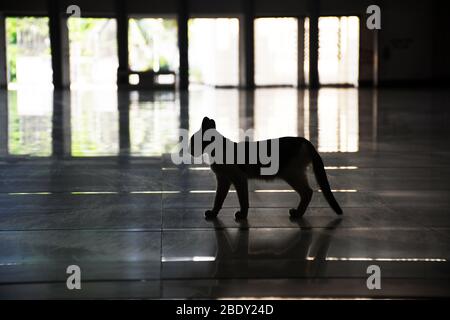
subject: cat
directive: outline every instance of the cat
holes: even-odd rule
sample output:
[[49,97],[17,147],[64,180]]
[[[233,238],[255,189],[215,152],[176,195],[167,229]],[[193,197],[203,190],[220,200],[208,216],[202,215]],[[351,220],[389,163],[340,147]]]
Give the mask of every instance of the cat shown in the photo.
[[[211,219],[217,216],[229,191],[231,184],[235,186],[241,209],[235,213],[235,220],[243,220],[247,218],[249,205],[248,194],[248,179],[258,179],[271,180],[279,177],[284,180],[299,194],[301,199],[297,208],[290,209],[289,213],[292,218],[302,218],[311,200],[313,192],[308,183],[306,172],[307,166],[312,162],[314,174],[325,198],[333,210],[340,216],[344,213],[334,197],[329,184],[322,159],[310,141],[301,137],[285,137],[262,141],[251,142],[247,141],[236,143],[226,138],[217,131],[215,121],[204,116],[200,129],[190,137],[189,153],[196,158],[206,153],[213,159],[216,151],[210,151],[208,147],[215,139],[205,139],[205,131],[213,132],[215,137],[222,139],[223,146],[232,145],[235,151],[243,147],[247,152],[253,147],[267,142],[269,151],[272,142],[276,142],[279,153],[278,157],[279,167],[276,173],[271,175],[261,175],[261,169],[267,165],[260,162],[255,163],[249,161],[249,156],[245,157],[245,162],[222,163],[212,162],[210,166],[216,177],[217,185],[213,208],[205,212],[205,219]],[[237,152],[233,153],[235,161]],[[201,141],[201,146],[195,144]],[[225,147],[223,153],[227,152]]]

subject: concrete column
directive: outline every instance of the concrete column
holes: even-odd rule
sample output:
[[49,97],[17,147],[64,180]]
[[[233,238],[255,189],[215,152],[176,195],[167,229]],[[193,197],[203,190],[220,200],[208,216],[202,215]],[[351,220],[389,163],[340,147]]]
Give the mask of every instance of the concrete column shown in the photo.
[[243,5],[243,14],[240,19],[239,26],[239,78],[240,86],[249,89],[255,88],[254,77],[254,9],[253,0],[244,0]]
[[310,30],[309,41],[309,70],[309,84],[311,88],[318,88],[320,84],[319,80],[318,65],[319,34],[318,23],[320,8],[320,4],[319,0],[309,0],[310,23],[309,30]]
[[5,19],[4,15],[0,12],[0,89],[3,89],[7,87],[7,78],[6,59],[6,30]]
[[[179,122],[179,142],[182,142],[182,138],[183,130],[189,130],[189,99],[190,99],[189,95],[189,91],[183,90],[179,92],[180,111]],[[190,173],[187,169],[187,165],[183,163],[179,166],[180,170],[185,173],[187,179],[182,179],[183,183],[182,184],[182,190],[188,190],[189,187],[186,181],[189,181],[189,177]],[[165,155],[168,156],[170,155]],[[163,173],[164,175],[164,170]]]
[[188,49],[188,23],[189,15],[188,0],[178,0],[178,18],[177,16],[178,24],[178,36],[179,58],[179,74],[178,85],[180,90],[187,90],[189,86],[189,72]]
[[7,91],[0,91],[0,157],[4,157],[8,155],[8,106]]
[[53,108],[52,131],[52,140],[53,156],[58,158],[71,157],[71,109],[70,92],[69,90],[57,91],[55,90],[53,94]]
[[[374,88],[372,91],[372,149],[373,151],[377,151],[378,141],[378,89]],[[377,83],[374,84],[377,85]]]
[[180,92],[180,99],[179,97],[180,105],[180,119],[179,117],[180,124],[180,128],[182,129],[189,130],[189,93],[185,91],[184,92]]
[[305,104],[304,106],[305,98],[305,90],[302,89],[297,91],[297,134],[300,138],[305,136]]
[[378,80],[379,70],[379,31],[375,29],[373,39],[373,85],[374,87],[378,87],[379,79]]
[[117,94],[118,107],[119,113],[119,154],[122,156],[128,156],[130,152],[130,115],[129,117],[130,109],[130,100],[129,91],[119,90]]
[[128,20],[127,9],[125,0],[116,0],[115,7],[116,12],[117,30],[117,36],[118,62],[119,64],[117,72],[117,85],[119,89],[125,88],[125,89],[129,87],[128,72],[129,68],[128,61]]
[[53,79],[53,84],[55,89],[62,89],[70,87],[70,75],[69,42],[67,22],[67,15],[61,11],[60,5],[58,0],[49,0],[48,4],[49,18],[49,25],[52,61]]
[[314,89],[309,91],[309,139],[318,149],[318,128],[319,130],[318,123],[318,90]]
[[378,70],[377,66],[378,58],[378,30],[371,30],[367,29],[366,25],[366,21],[363,17],[360,21],[359,62],[359,86],[363,87],[366,86],[377,86],[377,76]]
[[239,90],[239,128],[245,130],[254,129],[254,110],[255,90]]

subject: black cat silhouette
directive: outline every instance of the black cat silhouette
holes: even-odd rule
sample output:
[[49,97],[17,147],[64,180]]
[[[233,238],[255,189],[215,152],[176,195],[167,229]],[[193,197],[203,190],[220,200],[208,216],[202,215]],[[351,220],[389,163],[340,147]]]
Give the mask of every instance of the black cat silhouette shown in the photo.
[[[284,180],[300,195],[301,201],[296,209],[289,209],[290,216],[294,218],[303,216],[311,200],[313,192],[308,183],[306,172],[307,166],[312,162],[314,174],[325,198],[334,211],[340,216],[343,212],[333,195],[327,177],[322,159],[312,144],[303,137],[286,137],[261,141],[247,141],[236,143],[226,138],[217,131],[215,121],[206,117],[202,121],[201,128],[191,137],[189,149],[191,154],[196,157],[206,154],[213,160],[210,166],[216,176],[217,184],[216,193],[213,208],[205,212],[205,218],[213,218],[218,215],[232,183],[235,187],[240,204],[240,211],[236,212],[235,219],[247,219],[249,205],[248,194],[248,179],[252,178],[268,180],[279,178]],[[269,152],[274,151],[273,145],[277,145],[278,153],[278,171],[272,175],[262,174],[262,169],[268,166],[257,158],[256,163],[250,161],[249,150],[259,150],[264,143]],[[228,163],[214,161],[218,151],[222,151],[223,159],[227,158],[227,151],[230,155],[230,150],[224,146],[231,146],[233,162]],[[208,146],[216,140],[219,139],[223,150],[209,150]],[[237,161],[238,150],[246,150],[245,161]],[[205,140],[205,134],[209,129],[209,138]],[[210,138],[212,132],[216,138]]]

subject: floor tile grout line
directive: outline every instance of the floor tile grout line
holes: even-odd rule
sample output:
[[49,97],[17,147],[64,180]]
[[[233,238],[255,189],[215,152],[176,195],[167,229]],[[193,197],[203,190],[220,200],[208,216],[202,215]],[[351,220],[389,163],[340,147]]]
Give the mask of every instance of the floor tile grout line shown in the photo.
[[227,230],[232,229],[245,230],[268,229],[281,230],[285,229],[294,230],[313,230],[317,229],[326,230],[367,230],[390,231],[410,231],[423,230],[441,232],[450,231],[450,227],[426,227],[422,226],[412,227],[391,227],[357,226],[341,226],[337,229],[324,226],[312,226],[304,227],[296,225],[276,226],[266,225],[268,226],[250,226],[246,227],[234,226],[226,226],[218,228],[210,227],[169,227],[160,229],[156,228],[140,229],[113,229],[109,228],[101,229],[62,229],[58,228],[52,229],[0,229],[0,233],[17,232],[49,232],[54,231],[77,232],[116,232],[129,233],[133,232],[140,233],[151,232],[153,233],[158,232],[162,233],[162,232],[200,231],[204,231]]
[[[286,277],[282,276],[276,277],[277,276],[263,277],[265,276],[257,277],[235,277],[231,276],[213,277],[162,277],[155,278],[118,279],[87,279],[82,281],[86,283],[96,283],[115,282],[119,283],[134,282],[152,282],[189,281],[222,280],[226,281],[247,280],[264,280],[262,281],[271,280],[311,280],[311,277],[305,276],[298,276]],[[47,281],[43,280],[39,281],[9,282],[0,282],[0,286],[21,285],[55,284],[65,283],[67,280],[51,280]],[[424,277],[417,277],[407,276],[403,277],[399,276],[389,277],[384,276],[384,279],[391,280],[408,280],[408,279],[424,281],[434,281],[441,280],[446,281],[450,278],[441,276],[436,278]],[[359,276],[316,276],[315,279],[328,280],[336,280],[340,279],[345,280],[349,279],[353,280],[360,279],[367,279],[367,277],[363,275]]]

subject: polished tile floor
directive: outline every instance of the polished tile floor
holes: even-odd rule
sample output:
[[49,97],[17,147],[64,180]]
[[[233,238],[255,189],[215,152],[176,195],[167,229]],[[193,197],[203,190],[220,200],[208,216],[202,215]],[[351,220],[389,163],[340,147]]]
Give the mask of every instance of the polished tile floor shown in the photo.
[[[91,91],[61,92],[22,88],[17,91],[0,91],[0,298],[131,298],[322,297],[417,297],[450,296],[450,93],[439,90],[392,90],[322,89],[318,91],[300,91],[293,89],[259,89],[255,91],[193,89],[188,93]],[[215,184],[212,173],[203,166],[174,166],[170,156],[178,142],[180,127],[195,132],[204,116],[215,118],[219,131],[236,141],[239,137],[239,129],[253,129],[253,138],[260,139],[289,135],[307,137],[317,146],[323,157],[332,187],[344,211],[343,219],[337,218],[317,191],[303,220],[289,220],[288,209],[296,204],[297,197],[284,182],[251,182],[249,221],[237,223],[232,219],[238,205],[236,194],[231,192],[217,221],[204,221],[203,212],[211,206]],[[81,267],[82,290],[68,290],[66,269],[70,264]],[[381,269],[381,290],[369,290],[366,285],[368,265],[378,265]]]

